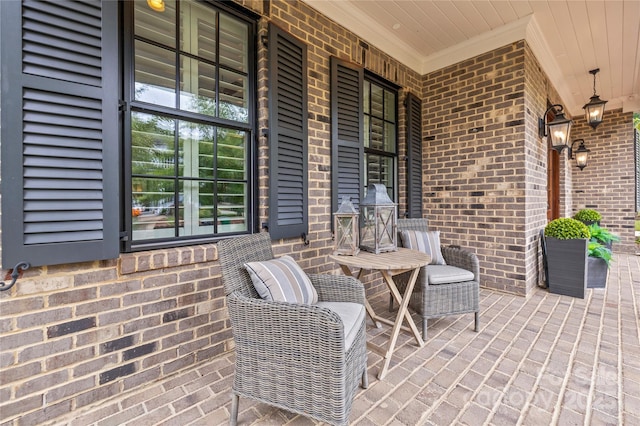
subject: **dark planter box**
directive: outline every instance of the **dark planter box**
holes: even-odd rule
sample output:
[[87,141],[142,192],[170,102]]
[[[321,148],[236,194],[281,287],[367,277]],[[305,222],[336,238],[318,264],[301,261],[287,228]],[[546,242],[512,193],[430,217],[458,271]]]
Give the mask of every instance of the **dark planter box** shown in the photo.
[[608,266],[604,260],[600,258],[588,257],[588,273],[587,288],[605,288],[608,276]]
[[548,273],[548,286],[551,293],[564,295],[581,298],[584,298],[587,287],[587,277],[588,239],[561,240],[551,237],[545,237],[546,252]]

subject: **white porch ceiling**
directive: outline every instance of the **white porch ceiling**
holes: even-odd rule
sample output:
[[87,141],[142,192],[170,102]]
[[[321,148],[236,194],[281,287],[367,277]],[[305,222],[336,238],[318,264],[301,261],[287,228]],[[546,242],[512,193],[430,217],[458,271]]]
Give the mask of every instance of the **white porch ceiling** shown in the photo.
[[593,77],[588,71],[600,67],[596,79],[596,91],[601,99],[608,100],[607,109],[623,108],[625,112],[640,112],[640,0],[435,0],[302,0],[320,12],[421,74],[427,73],[518,40],[526,39],[547,74],[558,91],[568,111],[574,116],[583,114],[582,107],[593,94]]

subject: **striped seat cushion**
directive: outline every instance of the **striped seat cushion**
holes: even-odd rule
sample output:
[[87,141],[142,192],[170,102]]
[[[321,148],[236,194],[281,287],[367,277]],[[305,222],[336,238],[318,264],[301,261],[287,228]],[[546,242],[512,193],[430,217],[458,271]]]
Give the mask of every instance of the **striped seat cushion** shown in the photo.
[[286,255],[279,258],[260,262],[249,262],[244,265],[247,270],[258,293],[263,300],[288,302],[292,303],[315,304],[318,300],[318,296],[316,291],[307,275],[291,257]]
[[441,251],[440,244],[439,231],[427,231],[401,230],[401,237],[403,247],[423,252],[431,256],[431,260],[430,264],[435,265],[447,265]]

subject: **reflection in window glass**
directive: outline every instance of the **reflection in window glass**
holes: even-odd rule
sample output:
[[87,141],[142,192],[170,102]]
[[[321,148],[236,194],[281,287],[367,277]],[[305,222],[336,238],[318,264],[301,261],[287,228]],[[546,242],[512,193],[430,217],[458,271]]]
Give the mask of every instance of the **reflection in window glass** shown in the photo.
[[168,107],[175,107],[175,56],[173,52],[141,41],[136,41],[135,46],[136,51],[135,60],[135,79],[134,96],[135,100]]
[[180,28],[184,30],[180,42],[180,47],[182,51],[209,61],[214,62],[216,53],[216,13],[212,8],[200,3],[186,2],[182,2],[180,11],[181,17]]
[[175,172],[175,120],[160,116],[140,113],[132,113],[131,121],[132,131],[132,139],[131,137],[132,149],[131,153],[132,161],[132,174],[137,175],[164,176],[174,176]]
[[180,108],[184,110],[212,116],[216,116],[215,66],[207,63],[198,61],[188,57],[180,56]]
[[165,12],[153,12],[144,1],[132,2],[130,6],[134,21],[134,35],[130,41],[133,49],[132,69],[128,73],[131,90],[127,99],[130,103],[131,213],[132,247],[136,244],[162,242],[177,238],[199,237],[249,231],[251,220],[249,208],[252,194],[250,164],[252,133],[252,103],[250,91],[250,58],[253,26],[249,22],[219,10],[218,6],[201,2],[165,0]]
[[136,37],[150,41],[173,48],[175,48],[176,38],[176,0],[164,0],[165,8],[164,12],[158,12],[153,10],[148,6],[147,2],[138,0],[133,2],[134,6],[134,29]]
[[248,122],[248,86],[247,77],[243,75],[221,69],[220,72],[219,92],[220,98],[220,117],[236,121],[244,122]]
[[248,28],[247,24],[234,19],[226,14],[220,13],[220,63],[226,67],[238,71],[247,73],[248,69]]
[[371,183],[381,183],[386,186],[392,200],[396,186],[395,177],[395,167],[397,147],[397,91],[389,88],[378,79],[365,80],[363,97],[364,109],[365,188]]

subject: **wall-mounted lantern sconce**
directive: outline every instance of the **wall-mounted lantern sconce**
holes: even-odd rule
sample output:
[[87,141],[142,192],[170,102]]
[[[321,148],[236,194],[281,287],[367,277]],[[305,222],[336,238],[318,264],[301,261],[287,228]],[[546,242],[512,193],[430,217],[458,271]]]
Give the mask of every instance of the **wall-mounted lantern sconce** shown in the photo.
[[[544,117],[539,119],[539,137],[544,137],[549,136],[551,141],[551,147],[560,153],[565,148],[569,147],[569,137],[572,124],[572,120],[566,118],[563,112],[563,106],[559,104],[555,104],[548,108],[544,113]],[[547,116],[550,111],[553,111],[555,116],[552,121],[547,122]]]
[[147,0],[147,3],[149,7],[153,10],[157,12],[164,12],[165,10],[165,1],[163,0]]
[[602,122],[605,108],[606,101],[600,99],[598,95],[596,95],[596,74],[601,70],[597,69],[591,70],[588,72],[593,75],[593,95],[588,103],[583,106],[583,108],[585,111],[585,118],[589,125],[594,129]]
[[[584,143],[584,139],[576,139],[571,145],[568,152],[568,158],[573,159],[575,154],[576,163],[577,167],[583,170],[587,165],[589,149],[587,149]],[[580,142],[578,149],[574,151],[573,146],[578,142]]]

